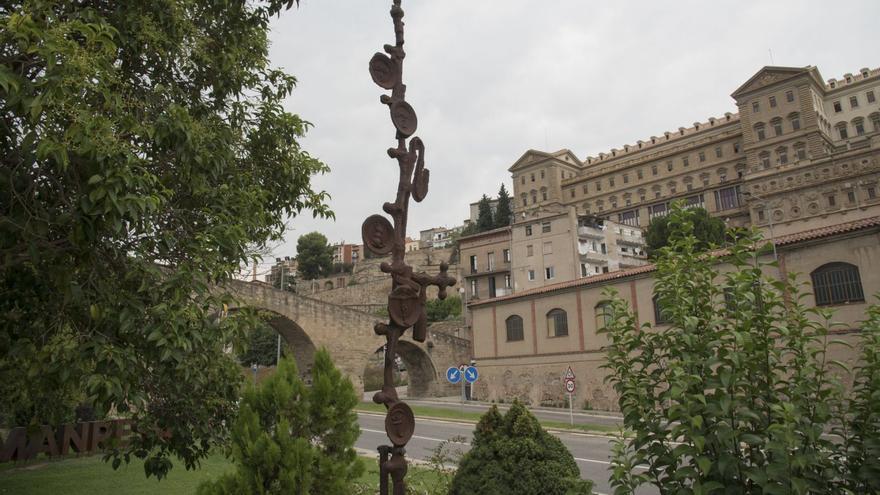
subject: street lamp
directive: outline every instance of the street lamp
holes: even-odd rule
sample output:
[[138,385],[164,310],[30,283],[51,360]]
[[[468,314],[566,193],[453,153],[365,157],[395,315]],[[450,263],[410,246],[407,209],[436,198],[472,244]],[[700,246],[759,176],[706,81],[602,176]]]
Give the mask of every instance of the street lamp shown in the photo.
[[[773,218],[772,212],[768,212],[768,221],[769,231],[771,239],[770,240],[773,252],[774,261],[778,261],[778,255],[776,247],[774,230],[773,229]],[[748,191],[743,194],[750,199],[756,199],[764,202],[769,204],[769,201],[765,198]]]

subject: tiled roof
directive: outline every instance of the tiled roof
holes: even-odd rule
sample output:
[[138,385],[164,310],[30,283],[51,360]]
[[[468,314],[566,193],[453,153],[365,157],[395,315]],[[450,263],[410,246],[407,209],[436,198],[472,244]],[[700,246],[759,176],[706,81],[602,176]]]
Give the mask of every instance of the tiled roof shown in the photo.
[[[542,294],[576,287],[587,286],[609,281],[652,272],[656,269],[654,263],[638,267],[606,273],[589,277],[577,279],[528,290],[505,296],[472,302],[468,306],[476,306]],[[868,228],[880,226],[880,216],[868,218],[800,232],[776,237],[774,241],[777,246],[784,246],[856,231]],[[711,254],[718,256],[726,254],[727,250],[719,250]]]

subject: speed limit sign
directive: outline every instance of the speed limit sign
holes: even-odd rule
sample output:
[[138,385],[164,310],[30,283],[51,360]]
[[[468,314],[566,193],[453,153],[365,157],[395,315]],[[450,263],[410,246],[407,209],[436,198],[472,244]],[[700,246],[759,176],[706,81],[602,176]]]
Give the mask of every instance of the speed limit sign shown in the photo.
[[566,380],[565,383],[565,389],[568,394],[574,393],[576,387],[575,384],[574,380]]

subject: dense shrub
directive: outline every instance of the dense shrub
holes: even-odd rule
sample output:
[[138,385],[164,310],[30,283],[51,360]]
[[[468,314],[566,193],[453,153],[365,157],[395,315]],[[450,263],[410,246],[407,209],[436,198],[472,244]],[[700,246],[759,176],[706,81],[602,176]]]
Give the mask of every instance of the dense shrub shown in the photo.
[[352,446],[359,435],[356,415],[352,409],[359,403],[351,382],[334,367],[327,352],[321,349],[315,356],[312,387],[307,387],[300,378],[293,360],[283,358],[276,373],[257,388],[251,388],[246,393],[232,431],[232,453],[235,469],[215,481],[202,484],[197,492],[201,495],[280,494],[342,495],[353,493],[353,482],[364,469]]
[[471,450],[462,457],[458,470],[453,480],[450,495],[522,495],[591,494],[591,482],[580,480],[579,470],[572,456],[559,439],[543,430],[534,416],[520,402],[515,402],[503,417],[495,405],[481,418],[474,433]]
[[[618,397],[626,428],[632,432],[615,443],[612,480],[616,494],[628,494],[641,484],[653,484],[661,494],[735,494],[878,493],[880,403],[880,312],[874,307],[862,331],[861,361],[851,399],[845,399],[837,376],[843,367],[829,358],[830,332],[834,327],[831,310],[807,307],[794,273],[788,280],[778,280],[775,261],[769,260],[758,233],[740,235],[725,260],[734,270],[720,272],[717,259],[706,255],[688,213],[676,207],[669,216],[669,245],[660,249],[655,286],[656,305],[669,326],[638,325],[636,315],[627,302],[610,291],[612,319],[605,331],[609,338],[607,368]],[[838,439],[827,436],[833,425],[837,425]],[[635,465],[647,465],[648,470],[636,469]]]
[[426,306],[426,310],[428,321],[433,322],[442,321],[461,317],[461,300],[459,296],[449,296],[444,299],[432,299],[427,301]]

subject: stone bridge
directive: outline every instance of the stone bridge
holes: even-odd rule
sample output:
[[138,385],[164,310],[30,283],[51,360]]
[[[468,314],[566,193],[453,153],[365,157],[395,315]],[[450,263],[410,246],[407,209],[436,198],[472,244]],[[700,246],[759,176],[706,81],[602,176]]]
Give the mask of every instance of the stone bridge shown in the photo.
[[[359,396],[363,394],[363,374],[369,360],[385,343],[385,338],[375,334],[373,326],[380,319],[374,315],[285,291],[281,291],[262,283],[235,281],[228,285],[229,290],[243,306],[269,311],[277,315],[268,323],[280,333],[290,347],[300,370],[310,370],[316,349],[323,347],[328,350],[336,366],[350,378]],[[416,397],[458,395],[458,387],[449,385],[445,378],[445,372],[448,367],[468,362],[471,357],[470,341],[442,332],[433,332],[430,325],[425,343],[414,342],[409,331],[399,343],[397,353],[406,365],[409,378],[408,397]]]

